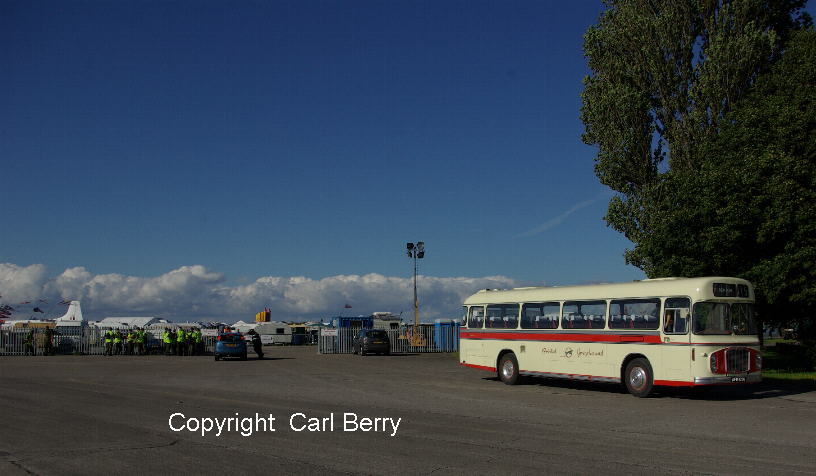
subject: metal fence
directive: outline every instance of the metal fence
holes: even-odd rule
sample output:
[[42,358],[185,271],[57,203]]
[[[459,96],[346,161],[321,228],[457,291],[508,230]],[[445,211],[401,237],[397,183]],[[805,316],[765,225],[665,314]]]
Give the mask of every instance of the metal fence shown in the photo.
[[[67,355],[102,355],[106,354],[105,333],[108,329],[92,327],[72,327],[70,328],[58,328],[50,337],[51,345],[47,345],[48,335],[43,328],[24,328],[5,330],[0,330],[0,356],[46,355],[45,353]],[[459,339],[459,326],[420,326],[417,331],[425,345],[411,345],[410,334],[413,329],[409,326],[399,329],[389,329],[385,330],[389,337],[391,353],[426,353],[458,351]],[[142,349],[137,345],[131,346],[125,341],[119,346],[114,345],[111,350],[114,355],[162,355],[166,354],[183,355],[212,355],[216,340],[215,336],[203,336],[200,344],[193,349],[188,345],[181,351],[174,345],[168,346],[161,341],[161,330],[153,329],[146,332],[146,341]],[[317,340],[318,352],[322,354],[353,353],[352,339],[361,329],[353,328],[338,328],[336,329],[321,329],[321,333]],[[129,328],[116,329],[127,335]],[[248,344],[248,350],[252,353],[252,346]]]
[[[104,339],[104,333],[109,329],[104,329],[92,327],[74,327],[70,328],[58,328],[51,337],[51,346],[48,345],[48,335],[43,328],[30,329],[26,328],[7,330],[0,330],[0,355],[4,356],[43,355],[50,354],[77,355],[102,355],[106,353],[106,345]],[[178,346],[168,346],[163,343],[161,337],[161,331],[149,329],[146,333],[146,341],[141,349],[138,345],[129,346],[125,340],[120,347],[113,346],[112,352],[117,355],[133,355],[141,353],[145,355],[160,355],[164,354],[185,355],[195,354],[202,355],[211,355],[213,351],[216,337],[212,336],[203,336],[200,344],[196,346],[185,345],[180,352]],[[127,335],[128,328],[116,329]]]
[[[407,326],[400,329],[385,329],[384,331],[388,334],[391,353],[424,353],[453,352],[458,351],[459,341],[459,326],[420,326],[417,331],[425,345],[411,345],[411,335],[413,331],[412,327]],[[323,328],[318,339],[318,353],[325,354],[344,354],[353,353],[353,337],[360,332],[360,328]]]

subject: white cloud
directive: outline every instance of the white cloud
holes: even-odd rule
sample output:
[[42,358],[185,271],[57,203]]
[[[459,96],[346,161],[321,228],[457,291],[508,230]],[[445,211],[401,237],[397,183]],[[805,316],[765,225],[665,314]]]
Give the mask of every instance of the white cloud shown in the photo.
[[47,271],[45,266],[41,264],[36,264],[24,267],[9,263],[0,263],[0,295],[3,303],[13,305],[20,302],[34,300],[34,296],[39,296],[43,294],[43,288],[47,279]]
[[[38,264],[24,267],[0,262],[0,302],[11,304],[28,300],[47,299],[51,304],[46,308],[47,317],[56,317],[65,309],[55,304],[63,298],[80,300],[86,317],[94,319],[110,316],[155,316],[177,320],[215,319],[228,321],[252,319],[255,313],[266,307],[272,308],[273,319],[297,320],[327,318],[342,312],[346,314],[366,314],[376,311],[404,312],[405,317],[413,316],[413,278],[391,277],[375,273],[363,275],[341,275],[315,279],[303,277],[262,277],[248,285],[228,286],[224,274],[211,271],[200,265],[182,267],[156,277],[137,277],[118,274],[93,274],[83,267],[68,268],[56,277],[49,277],[45,266]],[[444,317],[458,317],[462,301],[469,295],[482,288],[506,288],[518,285],[513,279],[502,276],[480,277],[440,277],[420,276],[417,282],[422,320]],[[346,304],[352,305],[352,310],[343,309]],[[29,309],[17,309],[24,315]]]

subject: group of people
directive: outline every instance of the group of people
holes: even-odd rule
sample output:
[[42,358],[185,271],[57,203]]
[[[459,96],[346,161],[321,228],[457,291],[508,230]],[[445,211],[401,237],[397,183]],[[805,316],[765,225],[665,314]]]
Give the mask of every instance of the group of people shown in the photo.
[[167,355],[176,355],[180,356],[189,355],[202,355],[202,343],[203,343],[201,330],[196,326],[187,331],[182,328],[174,329],[166,328],[162,334],[163,352]]
[[104,355],[110,356],[115,355],[146,355],[146,350],[147,334],[145,330],[140,328],[134,328],[125,331],[117,329],[109,329],[104,332],[103,336],[103,340],[105,347]]
[[55,355],[54,346],[54,337],[55,333],[54,328],[46,327],[43,329],[39,329],[31,328],[26,334],[23,340],[25,356],[26,355],[36,356],[35,346],[35,342],[37,343],[37,347],[42,349],[42,355]]
[[[115,355],[145,355],[150,351],[147,347],[148,339],[147,332],[140,327],[127,330],[111,329],[106,330],[103,335],[105,350],[104,355],[110,356]],[[161,335],[162,350],[165,355],[201,355],[203,351],[203,342],[201,330],[197,326],[186,331],[182,328],[165,328]]]

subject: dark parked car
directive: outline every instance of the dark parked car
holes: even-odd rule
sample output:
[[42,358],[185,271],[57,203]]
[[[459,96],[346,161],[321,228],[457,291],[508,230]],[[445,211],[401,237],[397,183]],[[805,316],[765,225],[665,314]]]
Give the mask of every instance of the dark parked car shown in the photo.
[[247,360],[247,343],[244,337],[239,333],[221,333],[217,337],[214,353],[214,358],[217,361],[224,357],[238,357],[242,360]]
[[359,331],[352,340],[353,350],[355,354],[365,355],[367,353],[373,353],[390,355],[390,341],[387,332],[383,330],[371,329],[365,329]]

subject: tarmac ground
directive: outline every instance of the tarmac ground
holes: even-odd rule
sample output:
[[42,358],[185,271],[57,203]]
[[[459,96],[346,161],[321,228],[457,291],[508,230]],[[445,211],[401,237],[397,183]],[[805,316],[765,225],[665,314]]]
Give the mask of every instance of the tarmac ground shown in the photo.
[[489,373],[460,366],[450,354],[421,354],[385,356],[319,355],[314,347],[266,347],[267,360],[214,361],[212,357],[117,356],[0,357],[0,474],[245,474],[263,472],[303,474],[532,474],[549,473],[644,474],[649,473],[816,474],[816,392],[810,389],[762,383],[746,387],[727,387],[703,393],[666,389],[642,400],[623,393],[617,385],[528,378],[521,386],[506,386]]

